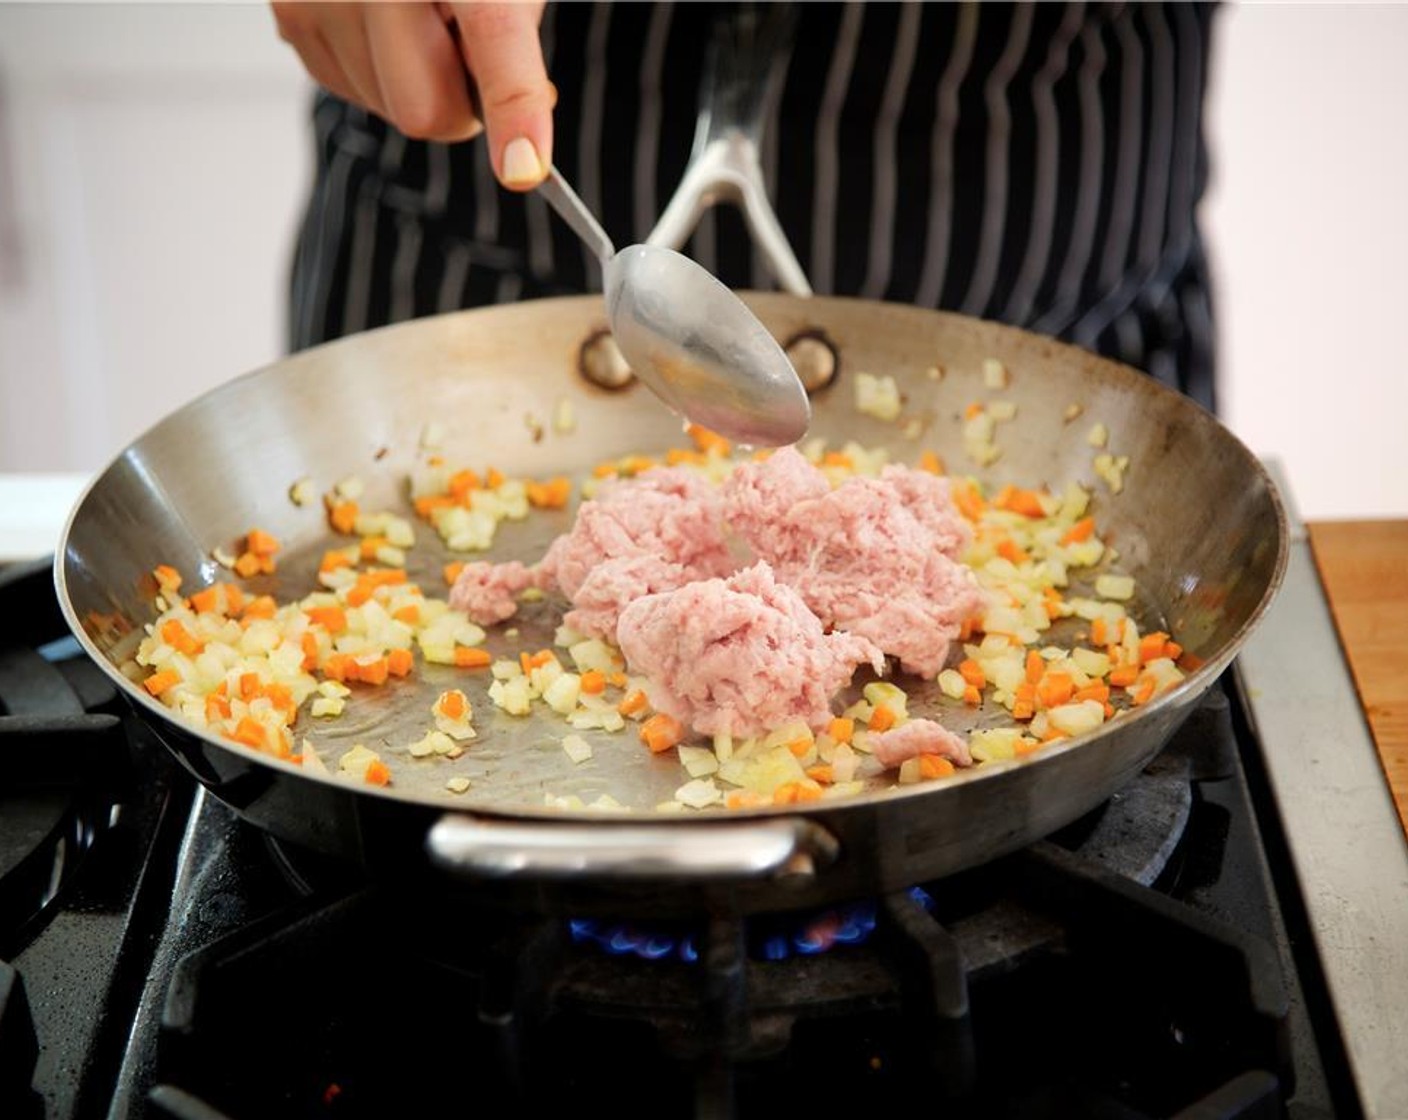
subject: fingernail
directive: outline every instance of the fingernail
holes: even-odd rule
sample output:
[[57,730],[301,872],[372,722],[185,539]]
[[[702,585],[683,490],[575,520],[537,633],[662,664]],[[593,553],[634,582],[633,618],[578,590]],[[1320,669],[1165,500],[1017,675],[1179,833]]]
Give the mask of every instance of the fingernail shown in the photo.
[[518,137],[508,143],[504,148],[502,164],[503,181],[507,184],[536,184],[542,179],[544,174],[540,158],[532,142],[526,137]]

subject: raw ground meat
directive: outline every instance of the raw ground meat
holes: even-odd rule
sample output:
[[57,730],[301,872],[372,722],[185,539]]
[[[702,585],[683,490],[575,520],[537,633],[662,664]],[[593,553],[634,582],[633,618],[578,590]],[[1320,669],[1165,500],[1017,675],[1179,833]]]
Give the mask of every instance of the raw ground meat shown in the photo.
[[780,581],[796,589],[825,625],[870,638],[886,653],[898,657],[904,670],[931,677],[938,673],[964,620],[979,612],[985,599],[971,571],[954,559],[970,540],[970,532],[950,501],[945,480],[903,467],[887,467],[879,479],[851,478],[832,491],[821,473],[793,448],[783,448],[762,462],[742,464],[724,485],[724,510],[729,526],[742,535],[758,557],[770,563]]
[[957,766],[968,767],[972,761],[968,744],[955,734],[934,721],[923,719],[914,719],[894,729],[869,735],[869,745],[875,758],[886,768],[895,768],[905,761],[923,754],[934,754],[948,759]]
[[529,587],[542,586],[544,581],[536,569],[531,569],[517,561],[498,564],[475,562],[466,564],[449,593],[449,603],[452,608],[465,611],[471,620],[481,626],[493,625],[512,616],[517,611],[517,597]]
[[616,636],[629,664],[648,678],[652,705],[702,734],[754,735],[764,733],[798,718],[819,729],[830,719],[830,697],[849,682],[856,665],[869,663],[879,671],[884,662],[879,648],[861,636],[837,632],[828,634],[793,589],[776,581],[767,563],[759,563],[728,578],[696,581],[669,592],[644,596],[624,608]]
[[616,622],[623,607],[641,595],[674,589],[694,580],[726,575],[736,566],[725,541],[719,490],[696,474],[681,468],[664,467],[648,470],[630,481],[605,483],[597,497],[580,505],[572,530],[554,540],[543,560],[531,570],[516,562],[501,565],[467,564],[451,593],[450,602],[482,626],[503,621],[516,611],[515,597],[527,587],[558,587],[575,605],[563,621],[583,635],[615,641]]

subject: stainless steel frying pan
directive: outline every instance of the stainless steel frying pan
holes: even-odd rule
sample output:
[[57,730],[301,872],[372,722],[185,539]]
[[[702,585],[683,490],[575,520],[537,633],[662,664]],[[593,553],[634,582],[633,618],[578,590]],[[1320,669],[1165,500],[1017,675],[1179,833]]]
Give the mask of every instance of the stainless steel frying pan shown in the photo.
[[[1147,596],[1146,610],[1206,663],[1175,690],[1067,746],[1054,746],[1019,764],[988,764],[943,782],[868,790],[857,798],[735,813],[663,814],[651,809],[686,778],[673,758],[649,756],[629,733],[598,736],[593,760],[575,767],[560,750],[561,721],[512,719],[483,701],[487,674],[435,667],[354,702],[338,725],[309,732],[324,748],[364,741],[392,762],[397,781],[385,790],[313,774],[187,727],[119,671],[122,644],[91,624],[96,612],[138,626],[153,616],[144,578],[158,562],[177,566],[190,588],[230,576],[210,559],[256,524],[285,541],[279,573],[258,586],[287,599],[309,591],[321,550],[334,544],[318,506],[296,507],[286,497],[291,482],[309,476],[324,486],[354,474],[367,484],[363,508],[408,511],[405,481],[427,421],[445,424],[447,461],[494,466],[513,476],[585,475],[600,459],[680,445],[680,422],[642,388],[600,389],[578,374],[583,342],[599,330],[600,300],[589,296],[481,309],[405,324],[326,344],[237,379],[179,410],[128,447],[99,475],[72,512],[55,565],[60,601],[74,633],[164,741],[214,794],[271,834],[375,867],[447,872],[472,882],[483,895],[517,905],[624,913],[724,906],[745,911],[801,906],[934,879],[1028,844],[1100,804],[1149,761],[1235,654],[1277,590],[1287,556],[1287,525],[1272,483],[1248,450],[1206,412],[1135,371],[1027,333],[954,315],[854,300],[752,295],[747,301],[780,340],[821,333],[840,357],[837,380],[816,396],[813,435],[888,449],[894,461],[911,462],[926,448],[989,485],[1061,486],[1073,479],[1094,490],[1096,522]],[[481,735],[453,772],[443,760],[412,760],[398,752],[426,730],[430,700],[453,679],[471,695]],[[1016,418],[999,426],[1000,459],[986,468],[966,461],[958,433],[965,405],[1000,396],[1017,404]],[[894,375],[906,398],[901,422],[882,422],[855,411],[851,379],[859,371]],[[492,557],[533,559],[569,519],[566,512],[504,527]],[[1130,457],[1124,490],[1114,495],[1096,475],[1086,435],[1095,420],[1109,427],[1111,452]],[[491,648],[508,651],[546,645],[556,613],[545,603],[518,620],[518,637],[491,636]],[[429,594],[444,593],[439,570],[449,556],[424,526],[409,565]],[[544,793],[612,794],[635,811],[613,813],[545,808]],[[975,718],[931,689],[914,689],[911,712],[932,713],[961,731]],[[997,357],[1012,374],[1007,390],[986,388],[980,366]],[[573,402],[578,425],[567,435],[546,422],[562,398]],[[472,788],[457,800],[443,789],[450,772],[470,776]]]

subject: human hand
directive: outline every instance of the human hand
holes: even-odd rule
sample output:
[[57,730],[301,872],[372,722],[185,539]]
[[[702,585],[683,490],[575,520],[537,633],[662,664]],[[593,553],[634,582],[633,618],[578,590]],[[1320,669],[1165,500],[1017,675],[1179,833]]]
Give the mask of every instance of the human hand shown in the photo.
[[539,0],[516,0],[506,3],[354,3],[276,2],[271,4],[280,36],[294,48],[311,77],[331,92],[378,115],[409,137],[446,142],[463,141],[486,130],[492,166],[500,182],[509,189],[530,190],[544,179],[552,157],[552,116],[557,93],[547,77],[538,32],[544,3]]

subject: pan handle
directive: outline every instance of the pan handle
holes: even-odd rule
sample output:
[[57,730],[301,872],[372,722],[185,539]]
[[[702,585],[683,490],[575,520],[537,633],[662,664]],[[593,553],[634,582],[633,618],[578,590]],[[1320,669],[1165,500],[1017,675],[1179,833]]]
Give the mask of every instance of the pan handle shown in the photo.
[[799,817],[680,826],[624,822],[564,823],[483,818],[457,813],[443,815],[429,830],[426,843],[432,862],[446,870],[472,878],[559,879],[588,874],[623,880],[695,881],[760,878],[783,875],[814,876],[817,866],[832,862],[840,846],[832,835],[815,823]]

